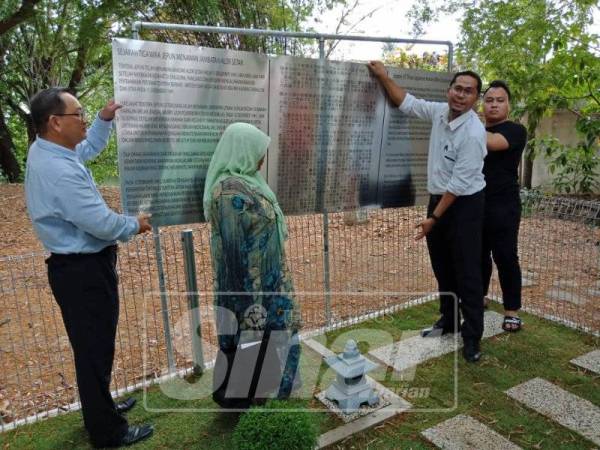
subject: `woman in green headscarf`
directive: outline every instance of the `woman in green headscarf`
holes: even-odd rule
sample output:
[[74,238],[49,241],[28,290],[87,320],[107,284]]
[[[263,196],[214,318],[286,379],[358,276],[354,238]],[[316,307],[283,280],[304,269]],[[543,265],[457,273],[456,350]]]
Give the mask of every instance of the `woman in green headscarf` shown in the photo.
[[272,396],[273,392],[280,398],[288,397],[298,381],[297,373],[300,353],[298,337],[300,314],[293,297],[293,287],[285,261],[284,244],[287,234],[285,219],[276,198],[259,171],[271,139],[267,135],[252,125],[245,123],[233,123],[226,128],[217,146],[208,169],[203,200],[205,218],[211,223],[211,251],[215,283],[216,324],[220,351],[217,357],[213,386],[213,399],[223,407],[246,408],[254,401]]

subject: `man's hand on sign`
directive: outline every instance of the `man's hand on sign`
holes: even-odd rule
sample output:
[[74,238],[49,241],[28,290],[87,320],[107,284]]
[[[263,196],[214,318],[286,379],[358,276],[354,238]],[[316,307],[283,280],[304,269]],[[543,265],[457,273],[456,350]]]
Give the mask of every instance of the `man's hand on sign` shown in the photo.
[[372,74],[378,78],[381,78],[387,76],[387,70],[384,65],[381,61],[371,61],[368,63],[368,67]]
[[150,231],[151,231],[152,227],[149,220],[151,216],[151,214],[147,214],[143,213],[137,216],[137,218],[139,226],[138,234],[144,233]]
[[102,120],[109,121],[113,120],[115,116],[116,111],[121,108],[122,108],[122,105],[115,102],[114,99],[110,99],[104,107],[100,112],[99,115]]

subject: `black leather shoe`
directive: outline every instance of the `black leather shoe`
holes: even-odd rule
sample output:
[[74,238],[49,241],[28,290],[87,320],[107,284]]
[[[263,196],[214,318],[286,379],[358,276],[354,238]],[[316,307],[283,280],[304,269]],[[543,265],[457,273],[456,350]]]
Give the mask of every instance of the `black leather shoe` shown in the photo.
[[467,362],[476,362],[480,360],[481,356],[480,345],[480,341],[476,340],[469,339],[464,341],[463,356]]
[[146,424],[139,426],[129,426],[127,432],[123,438],[117,444],[117,446],[126,446],[131,445],[145,439],[149,437],[153,434],[154,429],[152,425]]
[[438,337],[450,333],[455,333],[460,331],[460,324],[456,329],[454,323],[450,323],[443,317],[434,323],[432,327],[423,329],[421,332],[421,337]]
[[130,398],[127,399],[123,401],[116,403],[115,406],[117,412],[122,414],[130,410],[134,407],[136,403],[136,399],[130,397]]

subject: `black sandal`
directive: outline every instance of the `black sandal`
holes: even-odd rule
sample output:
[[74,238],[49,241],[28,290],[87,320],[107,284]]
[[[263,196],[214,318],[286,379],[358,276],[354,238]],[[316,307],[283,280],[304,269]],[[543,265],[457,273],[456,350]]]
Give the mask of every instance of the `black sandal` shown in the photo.
[[520,317],[506,316],[505,316],[503,321],[502,328],[504,331],[511,332],[516,332],[522,329],[522,321]]

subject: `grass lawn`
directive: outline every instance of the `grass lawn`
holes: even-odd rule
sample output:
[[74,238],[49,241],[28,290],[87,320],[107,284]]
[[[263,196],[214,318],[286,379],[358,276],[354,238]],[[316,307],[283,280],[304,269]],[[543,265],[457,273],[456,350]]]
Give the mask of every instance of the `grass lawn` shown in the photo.
[[[420,432],[458,414],[468,414],[490,427],[525,449],[589,449],[594,447],[593,443],[542,416],[523,407],[504,393],[507,389],[535,377],[541,377],[595,404],[600,407],[600,378],[575,368],[568,363],[570,359],[598,348],[599,339],[523,313],[525,323],[523,332],[512,334],[506,333],[484,341],[482,347],[484,355],[479,364],[468,364],[458,357],[458,404],[454,405],[454,354],[449,354],[420,365],[407,381],[382,367],[371,375],[391,389],[401,394],[421,412],[407,412],[339,444],[338,448],[392,449],[405,448],[433,448],[421,437]],[[134,448],[169,449],[232,449],[231,434],[239,416],[235,413],[188,411],[195,409],[211,409],[217,406],[207,397],[211,373],[193,382],[180,381],[134,394],[139,403],[128,415],[131,423],[154,423],[156,432],[152,438],[139,444]],[[416,330],[429,325],[437,316],[437,304],[433,302],[351,327],[335,331],[316,338],[338,353],[348,338],[355,338],[364,352],[385,344],[411,335]],[[0,435],[0,448],[64,449],[89,447],[80,414],[76,412],[23,427]],[[302,368],[304,398],[289,401],[292,408],[321,408],[321,404],[309,397],[316,380],[319,391],[329,385],[333,375],[310,349],[304,347]],[[323,432],[342,424],[341,420],[326,412],[316,412],[314,416]],[[175,400],[173,396],[195,396],[198,400]],[[445,412],[430,411],[452,408]],[[491,308],[501,312],[496,305]]]

